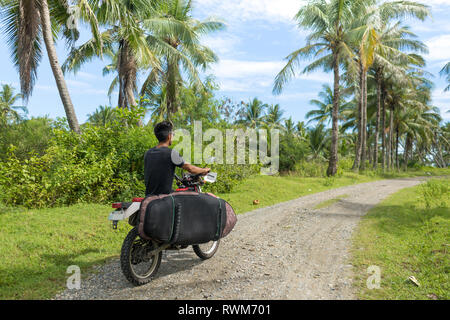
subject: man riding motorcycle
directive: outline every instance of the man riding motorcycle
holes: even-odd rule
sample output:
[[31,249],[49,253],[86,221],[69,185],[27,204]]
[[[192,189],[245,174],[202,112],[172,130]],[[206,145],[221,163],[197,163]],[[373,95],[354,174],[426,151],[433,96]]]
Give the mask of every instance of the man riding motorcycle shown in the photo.
[[[215,183],[217,174],[209,173],[210,168],[200,168],[186,163],[177,151],[170,149],[173,137],[173,126],[169,121],[164,121],[155,125],[154,132],[159,142],[157,146],[148,150],[144,157],[144,172],[146,191],[146,198],[133,198],[132,202],[112,203],[116,210],[109,215],[108,219],[113,222],[113,228],[117,229],[117,223],[122,220],[129,219],[129,224],[133,226],[124,239],[121,250],[120,263],[123,274],[133,285],[142,285],[148,283],[155,275],[161,263],[163,251],[184,249],[191,245],[196,255],[203,260],[210,259],[217,252],[221,236],[226,236],[231,230],[236,222],[235,213],[229,204],[224,200],[210,194],[203,194],[200,187],[206,182]],[[172,218],[171,222],[170,235],[162,240],[156,237],[145,236],[141,237],[141,231],[145,232],[145,214],[141,225],[140,216],[141,211],[146,212],[141,206],[147,200],[156,202],[164,206],[165,197],[172,199],[167,208],[151,211],[154,217],[159,217],[156,222],[150,223],[152,228],[168,221]],[[197,197],[194,201],[199,201],[206,206],[202,212],[199,205],[188,205],[183,212],[190,217],[198,217],[199,213],[203,213],[202,220],[187,219],[187,224],[181,233],[180,205],[175,205],[177,196],[192,197],[192,193]],[[175,177],[180,187],[179,191],[190,189],[194,192],[177,192],[172,196],[172,184]],[[180,167],[192,173],[179,178],[175,175],[175,167]],[[185,237],[182,243],[175,243],[181,234]],[[199,177],[208,174],[204,181]],[[192,198],[184,198],[184,201],[192,201]],[[194,232],[186,232],[186,230],[194,230]],[[166,210],[170,206],[173,210]],[[160,230],[169,230],[167,227]]]
[[174,135],[172,122],[164,121],[157,124],[154,129],[155,135],[159,142],[157,146],[148,150],[145,154],[144,159],[144,175],[146,190],[146,196],[152,195],[167,194],[173,192],[172,187],[175,171],[175,167],[180,167],[193,174],[207,175],[211,169],[207,168],[200,168],[185,162],[179,153],[175,150],[168,147],[171,146]]

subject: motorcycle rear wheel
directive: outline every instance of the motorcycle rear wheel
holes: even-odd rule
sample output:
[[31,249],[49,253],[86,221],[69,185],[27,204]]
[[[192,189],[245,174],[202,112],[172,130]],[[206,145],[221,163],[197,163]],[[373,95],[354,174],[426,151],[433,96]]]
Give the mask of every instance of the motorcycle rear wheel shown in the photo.
[[156,242],[140,238],[137,228],[132,228],[126,237],[122,245],[120,260],[122,272],[128,281],[137,286],[146,284],[152,280],[157,272],[161,263],[162,257],[162,251],[161,251],[148,257],[148,252],[157,248],[159,246]]
[[218,241],[211,241],[205,244],[193,245],[193,249],[197,256],[203,260],[205,260],[209,259],[214,256],[214,255],[217,251],[219,246],[220,240],[216,240]]

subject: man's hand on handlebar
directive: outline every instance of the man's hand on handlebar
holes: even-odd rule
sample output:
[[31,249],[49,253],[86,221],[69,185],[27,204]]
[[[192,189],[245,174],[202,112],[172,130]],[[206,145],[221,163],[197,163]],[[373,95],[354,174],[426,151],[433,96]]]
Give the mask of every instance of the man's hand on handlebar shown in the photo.
[[209,173],[210,172],[210,168],[203,168],[197,167],[193,165],[186,163],[181,167],[185,170],[195,175],[205,175]]

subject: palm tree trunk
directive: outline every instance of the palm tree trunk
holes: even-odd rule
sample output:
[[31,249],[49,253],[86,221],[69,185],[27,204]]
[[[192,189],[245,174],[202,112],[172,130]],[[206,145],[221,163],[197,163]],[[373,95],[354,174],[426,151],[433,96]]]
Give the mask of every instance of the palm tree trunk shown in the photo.
[[373,169],[377,169],[378,161],[378,148],[379,128],[380,124],[381,102],[381,71],[378,67],[376,74],[377,92],[377,101],[376,122],[375,129],[374,142],[373,163]]
[[357,124],[357,128],[358,134],[355,149],[355,158],[353,166],[353,170],[359,170],[361,161],[362,141],[362,134],[363,130],[362,119],[363,93],[363,71],[361,61],[360,59],[359,66],[359,96],[357,110],[357,118],[356,116]]
[[123,39],[121,40],[120,57],[118,62],[120,87],[122,93],[119,97],[119,102],[122,108],[130,108],[136,105],[136,102],[134,94],[137,72],[137,64],[136,59],[132,50],[127,40]]
[[118,107],[120,108],[124,108],[126,107],[125,100],[123,92],[123,86],[122,81],[119,81],[119,86],[118,103]]
[[390,108],[390,112],[389,119],[390,117],[388,140],[388,160],[387,164],[388,170],[391,170],[393,161],[392,162],[393,144],[393,107],[391,104]]
[[395,107],[391,106],[391,111],[390,122],[391,120],[390,129],[390,134],[389,132],[390,140],[390,168],[391,170],[395,169],[394,156],[395,152],[394,137],[394,108]]
[[361,170],[365,170],[366,166],[367,150],[366,151],[367,145],[367,71],[363,69],[363,85],[362,90],[363,94],[362,107],[362,135],[361,156]]
[[396,163],[396,169],[399,170],[399,161],[398,157],[399,141],[399,128],[397,124],[396,129],[396,153],[395,155],[396,159],[395,157]]
[[50,19],[50,14],[47,0],[42,0],[40,10],[41,21],[43,36],[51,68],[54,76],[61,100],[63,104],[69,125],[70,129],[80,134],[80,129],[79,125],[66,83],[58,60],[54,43]]
[[337,173],[338,151],[338,125],[339,105],[340,97],[339,86],[340,82],[339,73],[339,64],[338,53],[335,51],[333,54],[334,84],[333,106],[332,117],[332,129],[331,146],[329,164],[327,171],[327,176],[333,176]]
[[168,117],[170,117],[170,113],[176,113],[178,110],[177,95],[177,91],[179,66],[177,61],[169,61],[168,59],[167,63],[168,67],[167,68],[167,87],[166,91],[167,99],[167,107]]
[[407,134],[405,143],[404,158],[404,163],[403,168],[404,166],[404,171],[407,171],[408,165],[409,152],[411,148],[411,139],[410,134]]
[[385,98],[385,94],[384,83],[382,83],[382,98],[381,96],[382,102],[382,115],[381,113],[382,119],[381,131],[382,139],[382,165],[383,171],[385,170],[386,166],[386,136],[385,132],[386,128],[386,122],[385,124],[386,116]]

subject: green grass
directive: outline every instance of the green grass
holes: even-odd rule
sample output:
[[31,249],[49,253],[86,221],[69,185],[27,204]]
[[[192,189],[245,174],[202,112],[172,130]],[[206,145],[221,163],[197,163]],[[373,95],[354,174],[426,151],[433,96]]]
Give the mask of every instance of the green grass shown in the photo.
[[349,197],[348,193],[343,195],[341,195],[335,198],[324,201],[315,206],[314,209],[321,209],[332,205],[340,201],[341,199]]
[[[368,182],[380,179],[380,176],[369,176],[352,173],[346,173],[338,178],[320,178],[300,177],[292,175],[290,176],[257,176],[247,179],[245,182],[238,185],[233,192],[225,194],[217,194],[221,197],[229,202],[238,214],[243,213],[261,207],[269,206],[277,203],[294,199],[306,195],[323,191],[330,189],[359,183]],[[253,205],[253,200],[259,200],[259,205]]]
[[[50,298],[64,288],[68,277],[67,268],[71,265],[77,265],[81,268],[82,278],[93,271],[92,267],[119,255],[122,242],[130,227],[126,222],[118,224],[120,229],[113,231],[107,217],[111,210],[110,206],[95,204],[81,204],[68,207],[45,209],[4,208],[0,205],[0,299],[43,299]],[[304,178],[296,176],[256,176],[242,182],[232,193],[219,195],[231,203],[237,213],[242,213],[256,208],[275,204],[309,194],[347,185],[371,181],[383,178],[379,175],[361,175],[353,173],[345,173],[340,178]],[[255,199],[260,201],[259,206],[252,205]]]
[[[230,193],[217,195],[229,202],[238,214],[246,212],[260,207],[269,206],[277,203],[294,199],[306,195],[344,186],[384,179],[409,177],[416,176],[427,176],[450,175],[450,169],[426,168],[415,170],[410,170],[407,172],[395,172],[383,173],[381,170],[377,172],[369,170],[361,174],[350,172],[345,172],[339,177],[299,177],[294,174],[283,176],[263,176],[259,175],[250,178],[241,183]],[[257,205],[253,205],[253,200],[258,200],[261,202]]]
[[[449,255],[450,237],[450,179],[438,180],[432,180],[423,185],[399,191],[375,207],[363,218],[353,239],[353,264],[355,268],[355,282],[359,299],[450,299],[450,259]],[[372,265],[380,267],[381,271],[381,281],[379,289],[368,289],[366,283],[368,277],[367,268]],[[418,281],[421,286],[416,286],[407,278],[413,275]]]
[[69,207],[34,210],[25,210],[21,209],[0,214],[0,299],[40,299],[49,298],[64,287],[69,274],[65,273],[69,265],[77,265],[81,268],[82,278],[90,271],[91,266],[103,263],[109,258],[117,256],[120,251],[121,244],[130,226],[123,222],[116,231],[112,230],[107,220],[107,215],[111,210],[109,206],[92,204],[82,204]]

